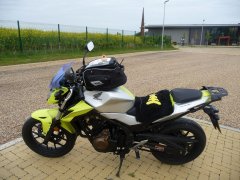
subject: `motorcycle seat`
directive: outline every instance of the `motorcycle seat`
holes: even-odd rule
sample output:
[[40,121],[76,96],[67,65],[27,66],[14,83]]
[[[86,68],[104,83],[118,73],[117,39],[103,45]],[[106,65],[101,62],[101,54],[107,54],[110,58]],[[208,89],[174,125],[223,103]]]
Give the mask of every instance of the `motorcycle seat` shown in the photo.
[[173,98],[176,103],[185,103],[200,99],[202,96],[202,94],[200,90],[190,89],[177,88],[172,90],[170,91],[172,92],[170,92]]
[[158,119],[169,115],[173,113],[174,109],[171,101],[170,94],[169,90],[162,90],[155,93],[142,97],[135,97],[135,101],[134,105],[131,109],[127,111],[127,114],[135,116],[137,121],[143,123],[150,123]]

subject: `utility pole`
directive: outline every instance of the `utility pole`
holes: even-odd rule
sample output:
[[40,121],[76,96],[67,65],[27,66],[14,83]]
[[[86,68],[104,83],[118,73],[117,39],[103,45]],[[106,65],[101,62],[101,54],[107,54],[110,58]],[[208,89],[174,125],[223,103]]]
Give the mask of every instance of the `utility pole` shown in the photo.
[[202,27],[200,40],[200,47],[202,44],[203,32],[203,27],[205,20],[203,19]]
[[165,15],[165,7],[166,3],[170,0],[165,0],[164,3],[164,9],[163,20],[162,33],[161,47],[162,50],[163,48],[163,41],[164,33],[164,29]]
[[144,36],[145,35],[144,28],[144,9],[143,7],[142,15],[141,28],[141,36]]

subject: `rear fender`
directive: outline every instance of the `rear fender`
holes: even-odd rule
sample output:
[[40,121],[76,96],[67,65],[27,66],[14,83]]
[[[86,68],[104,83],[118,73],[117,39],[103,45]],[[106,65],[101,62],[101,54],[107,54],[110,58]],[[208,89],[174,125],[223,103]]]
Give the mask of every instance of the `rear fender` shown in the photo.
[[[46,135],[49,130],[52,123],[52,121],[56,116],[58,112],[58,109],[41,109],[32,113],[31,116],[32,118],[41,122],[42,124],[43,134],[45,134]],[[73,134],[74,132],[75,134],[75,130],[70,123],[65,122],[61,122],[61,127],[62,127],[69,132]]]

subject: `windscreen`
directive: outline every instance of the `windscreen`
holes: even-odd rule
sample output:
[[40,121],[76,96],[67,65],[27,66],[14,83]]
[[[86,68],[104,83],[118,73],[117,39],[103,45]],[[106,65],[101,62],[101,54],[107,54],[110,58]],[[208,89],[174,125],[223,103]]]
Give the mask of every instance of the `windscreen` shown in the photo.
[[73,62],[70,63],[66,64],[65,64],[62,66],[53,78],[50,84],[49,83],[49,88],[52,89],[58,88],[62,85],[60,85],[60,81],[64,78],[66,72],[70,69],[71,69],[71,68],[73,64]]

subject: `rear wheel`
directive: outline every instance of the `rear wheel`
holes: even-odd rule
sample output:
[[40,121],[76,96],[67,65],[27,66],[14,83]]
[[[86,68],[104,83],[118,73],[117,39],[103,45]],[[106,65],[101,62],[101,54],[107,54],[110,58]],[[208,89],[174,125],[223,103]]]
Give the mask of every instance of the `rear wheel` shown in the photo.
[[[153,150],[151,150],[153,156],[162,162],[168,164],[177,165],[186,163],[193,160],[199,156],[203,151],[205,147],[206,143],[206,136],[203,130],[200,125],[193,121],[189,120],[185,118],[181,118],[181,119],[175,121],[169,124],[161,130],[159,130],[159,134],[171,135],[174,136],[187,138],[190,140],[185,142],[178,143],[178,145],[184,148],[184,151],[180,150],[166,150],[170,148],[167,148],[169,147],[161,148],[161,151]],[[163,147],[164,147],[163,144],[158,143],[158,146]],[[194,142],[190,142],[192,140],[194,140]]]
[[60,127],[55,127],[50,139],[48,143],[43,143],[45,137],[42,132],[42,126],[41,122],[32,118],[29,118],[24,124],[22,130],[22,136],[24,141],[29,148],[35,152],[43,156],[50,157],[59,157],[64,155],[71,151],[75,144],[76,139],[76,135],[70,133],[64,129]]

